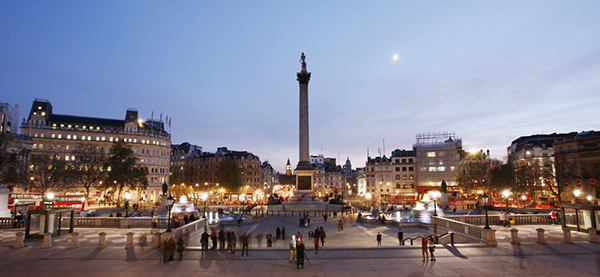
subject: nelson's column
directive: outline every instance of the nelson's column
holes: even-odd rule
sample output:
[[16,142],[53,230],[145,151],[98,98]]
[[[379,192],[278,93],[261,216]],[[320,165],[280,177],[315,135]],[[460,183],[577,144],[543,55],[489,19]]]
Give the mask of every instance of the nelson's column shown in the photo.
[[309,142],[308,99],[308,85],[311,75],[307,70],[304,53],[301,54],[301,71],[297,73],[297,79],[299,83],[299,91],[300,95],[299,100],[300,107],[299,112],[299,161],[295,170],[297,192],[301,194],[313,193],[313,175],[315,171],[310,161],[309,150]]

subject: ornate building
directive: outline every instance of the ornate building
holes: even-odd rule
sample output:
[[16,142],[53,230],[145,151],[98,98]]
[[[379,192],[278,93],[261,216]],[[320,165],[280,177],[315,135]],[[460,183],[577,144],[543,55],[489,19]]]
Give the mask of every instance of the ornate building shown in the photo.
[[[63,159],[67,162],[74,161],[76,158],[73,152],[76,146],[83,143],[95,145],[97,149],[109,156],[113,141],[125,141],[133,151],[138,163],[148,168],[148,180],[149,184],[146,190],[132,191],[132,199],[137,200],[141,198],[153,202],[157,201],[162,188],[162,183],[169,183],[169,168],[171,136],[166,130],[163,122],[156,120],[144,120],[138,117],[138,111],[134,109],[128,109],[124,120],[55,114],[51,103],[44,99],[35,99],[28,117],[21,125],[21,133],[32,138],[32,144],[31,159],[50,153],[59,159]],[[72,190],[79,193],[81,190],[76,185]]]

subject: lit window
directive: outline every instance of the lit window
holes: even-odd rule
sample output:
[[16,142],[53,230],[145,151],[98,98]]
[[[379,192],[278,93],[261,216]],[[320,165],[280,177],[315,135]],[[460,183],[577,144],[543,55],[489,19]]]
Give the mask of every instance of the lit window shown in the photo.
[[70,159],[69,155],[68,157],[67,155],[65,158],[66,161],[69,161]]
[[89,141],[91,141],[91,136],[88,136],[87,139]]
[[100,141],[100,137],[96,137],[96,141]]
[[113,142],[114,138],[112,137],[110,137],[109,140],[111,142]]
[[104,137],[102,137],[102,141],[105,141],[107,139]]
[[436,155],[436,153],[434,152],[428,152],[426,153],[427,157],[435,157]]
[[56,134],[52,134],[51,137],[52,138],[56,138]]
[[37,144],[33,144],[32,148],[35,149],[37,149]]
[[77,139],[77,135],[74,135],[73,138],[75,141]]
[[61,139],[62,138],[62,134],[58,134],[58,139]]
[[67,135],[67,139],[71,139],[71,135]]
[[43,149],[43,144],[39,144],[38,148],[41,149]]

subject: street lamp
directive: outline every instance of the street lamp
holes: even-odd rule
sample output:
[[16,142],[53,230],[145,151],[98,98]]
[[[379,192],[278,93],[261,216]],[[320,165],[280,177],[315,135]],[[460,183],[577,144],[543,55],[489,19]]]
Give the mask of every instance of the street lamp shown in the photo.
[[125,217],[129,217],[129,212],[128,214],[129,206],[129,201],[131,197],[131,193],[127,192],[126,191],[125,196],[124,194],[126,200],[125,205],[126,213]]
[[167,199],[168,217],[168,227],[166,231],[166,232],[170,232],[172,231],[171,226],[171,210],[174,203],[174,199],[171,194]]
[[506,212],[509,213],[509,197],[510,191],[508,190],[504,190],[502,194],[503,194],[503,195],[506,199]]
[[484,206],[483,206],[486,212],[485,215],[486,215],[485,220],[486,218],[486,224],[484,228],[485,229],[491,229],[489,225],[488,213],[488,209],[489,197],[487,194],[483,194],[482,199]]
[[434,207],[434,212],[433,216],[437,216],[437,210],[436,197],[433,195],[432,195]]

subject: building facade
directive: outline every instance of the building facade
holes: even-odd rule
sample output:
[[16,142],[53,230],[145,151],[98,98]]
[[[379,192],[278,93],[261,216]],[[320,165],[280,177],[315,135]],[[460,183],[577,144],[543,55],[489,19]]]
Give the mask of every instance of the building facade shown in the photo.
[[458,174],[459,155],[462,150],[462,140],[457,138],[453,132],[444,132],[440,133],[429,133],[417,134],[416,139],[417,140],[413,147],[415,151],[417,164],[418,176],[418,184],[417,189],[420,196],[431,191],[440,191],[442,182],[445,181],[447,185],[448,191],[457,191],[458,189],[456,178]]
[[[138,117],[138,111],[134,109],[128,109],[124,120],[55,114],[51,102],[44,99],[35,99],[27,119],[22,122],[21,129],[22,134],[31,137],[32,141],[31,157],[37,157],[50,153],[59,159],[64,159],[67,163],[76,159],[73,152],[77,145],[84,144],[90,144],[109,156],[113,141],[125,141],[133,151],[139,165],[148,167],[148,189],[132,191],[132,199],[142,199],[153,202],[159,201],[163,183],[169,183],[170,138],[170,134],[165,130],[163,122],[155,120],[144,120]],[[75,185],[72,192],[81,192],[80,188]]]
[[0,102],[0,133],[18,134],[18,121],[20,110],[20,105],[16,104],[14,108],[8,103]]

